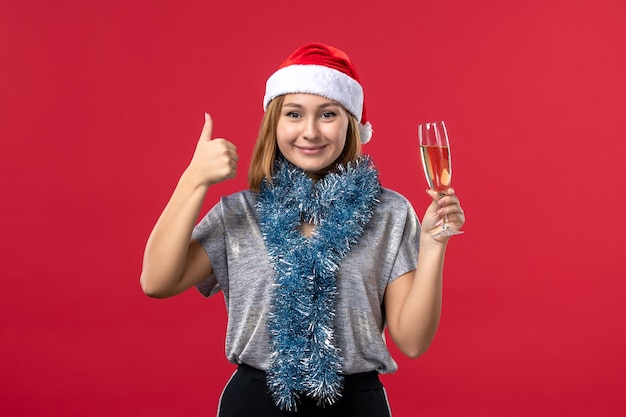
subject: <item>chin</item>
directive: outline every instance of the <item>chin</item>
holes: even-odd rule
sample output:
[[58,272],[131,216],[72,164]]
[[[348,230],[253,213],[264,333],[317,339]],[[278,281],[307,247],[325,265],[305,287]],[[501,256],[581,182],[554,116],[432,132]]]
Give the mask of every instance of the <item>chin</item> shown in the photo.
[[315,174],[322,174],[329,170],[329,168],[333,165],[332,163],[328,164],[321,164],[306,163],[302,164],[298,164],[296,165],[307,172]]

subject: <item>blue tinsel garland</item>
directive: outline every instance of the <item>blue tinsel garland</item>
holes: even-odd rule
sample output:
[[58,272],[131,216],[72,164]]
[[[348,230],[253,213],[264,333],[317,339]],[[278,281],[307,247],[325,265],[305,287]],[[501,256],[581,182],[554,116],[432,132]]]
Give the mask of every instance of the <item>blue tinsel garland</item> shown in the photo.
[[[272,182],[263,182],[258,200],[259,225],[276,275],[272,302],[273,310],[268,318],[271,348],[271,363],[268,372],[268,384],[276,403],[281,409],[295,411],[301,394],[317,400],[319,406],[333,404],[341,395],[343,380],[341,373],[343,361],[340,350],[336,347],[334,329],[335,302],[337,295],[336,275],[342,260],[361,235],[372,215],[381,190],[377,172],[368,156],[327,176],[315,183],[305,173],[282,158],[278,160]],[[314,224],[315,228],[310,238],[303,236],[301,226],[304,221]]]

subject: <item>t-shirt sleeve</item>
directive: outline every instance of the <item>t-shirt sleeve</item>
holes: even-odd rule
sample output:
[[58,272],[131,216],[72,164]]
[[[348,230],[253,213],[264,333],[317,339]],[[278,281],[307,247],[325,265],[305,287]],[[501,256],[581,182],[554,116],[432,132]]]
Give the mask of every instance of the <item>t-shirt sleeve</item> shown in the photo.
[[224,223],[221,214],[221,202],[214,206],[200,222],[195,227],[192,233],[192,238],[200,243],[207,253],[211,262],[213,273],[200,283],[196,285],[197,290],[206,297],[209,297],[222,289],[219,282],[218,277],[225,268],[226,262]]
[[[399,220],[401,223],[397,226],[402,228],[402,232],[398,247],[397,252],[391,271],[389,282],[391,282],[402,275],[415,269],[417,265],[417,260],[419,249],[419,242],[421,230],[420,224],[417,216],[412,206],[408,200],[404,199],[405,205],[403,211],[399,212]],[[403,217],[401,213],[404,213]]]

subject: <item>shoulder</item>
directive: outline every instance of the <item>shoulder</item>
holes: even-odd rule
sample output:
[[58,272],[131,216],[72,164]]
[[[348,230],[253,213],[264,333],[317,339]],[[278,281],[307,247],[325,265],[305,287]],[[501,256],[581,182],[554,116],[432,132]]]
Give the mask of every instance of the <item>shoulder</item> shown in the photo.
[[226,227],[236,225],[247,225],[252,222],[253,223],[257,221],[257,214],[256,210],[257,200],[257,194],[247,190],[243,190],[232,194],[222,196],[217,204],[210,211],[213,215],[219,217]]
[[248,189],[244,189],[246,190],[241,190],[229,195],[223,196],[220,199],[220,201],[232,201],[245,200],[256,199],[257,194],[253,192]]
[[374,213],[376,221],[386,225],[389,228],[396,226],[402,228],[409,226],[416,227],[420,222],[412,204],[408,198],[396,191],[382,187],[379,202],[376,207]]
[[214,221],[224,222],[235,217],[247,214],[247,213],[255,211],[256,201],[256,194],[255,194],[248,190],[242,190],[229,195],[221,196],[217,202],[213,205],[203,219],[203,221],[216,222]]
[[218,205],[222,206],[224,208],[233,208],[245,206],[252,206],[256,205],[257,199],[257,194],[247,189],[236,192],[232,194],[220,197]]
[[403,195],[396,191],[383,187],[379,198],[379,202],[378,206],[382,209],[396,211],[394,210],[401,211],[412,210],[412,205],[410,201]]

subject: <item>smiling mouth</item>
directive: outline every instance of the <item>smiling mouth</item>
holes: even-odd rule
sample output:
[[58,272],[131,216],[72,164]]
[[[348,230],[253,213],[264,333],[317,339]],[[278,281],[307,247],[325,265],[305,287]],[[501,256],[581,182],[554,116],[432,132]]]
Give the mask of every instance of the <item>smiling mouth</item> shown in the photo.
[[302,152],[306,154],[313,154],[318,153],[324,149],[324,146],[319,146],[317,147],[298,147],[298,149]]

